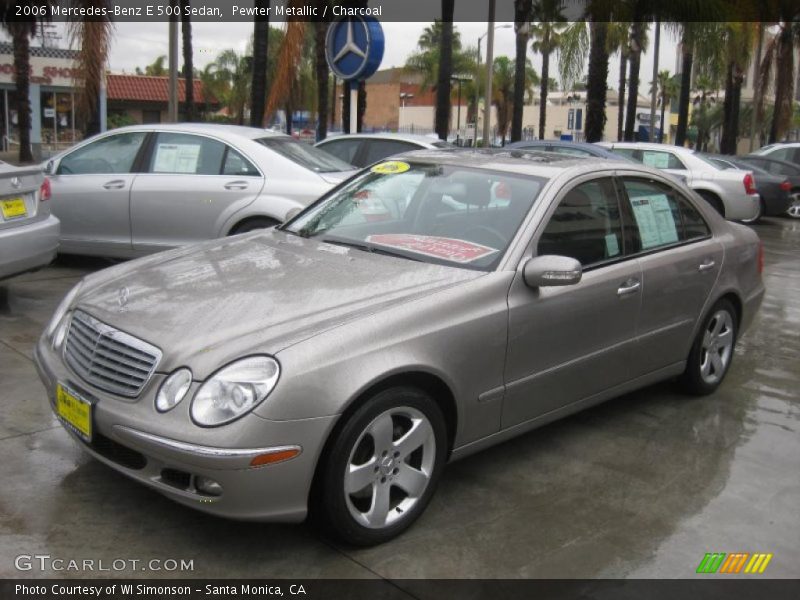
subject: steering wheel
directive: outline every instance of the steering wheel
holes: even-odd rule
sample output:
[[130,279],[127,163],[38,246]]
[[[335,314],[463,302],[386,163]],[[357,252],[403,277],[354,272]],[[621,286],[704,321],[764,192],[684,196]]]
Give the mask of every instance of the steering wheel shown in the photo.
[[[494,228],[486,225],[478,225],[465,232],[465,237],[471,241],[475,241],[494,248],[499,249],[503,248],[506,244],[508,240],[501,232]],[[487,235],[488,233],[488,238],[493,238],[487,241]],[[473,233],[477,234],[473,239]],[[500,242],[495,244],[491,242]]]

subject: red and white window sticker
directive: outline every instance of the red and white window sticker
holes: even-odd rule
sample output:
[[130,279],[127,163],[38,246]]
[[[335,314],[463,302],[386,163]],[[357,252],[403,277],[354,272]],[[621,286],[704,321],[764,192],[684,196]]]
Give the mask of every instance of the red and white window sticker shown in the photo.
[[411,251],[419,254],[463,264],[472,262],[497,252],[497,249],[464,240],[442,237],[405,234],[379,234],[367,236],[366,241],[372,244]]

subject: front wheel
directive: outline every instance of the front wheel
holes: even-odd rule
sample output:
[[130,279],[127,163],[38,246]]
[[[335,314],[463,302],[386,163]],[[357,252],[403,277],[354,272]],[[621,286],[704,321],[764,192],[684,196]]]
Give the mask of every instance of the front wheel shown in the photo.
[[722,382],[732,362],[738,327],[736,312],[730,301],[723,299],[716,303],[709,313],[697,335],[688,358],[686,368],[681,378],[682,387],[688,392],[697,395],[707,395],[713,393]]
[[230,235],[236,235],[253,231],[259,229],[265,229],[279,225],[278,221],[267,217],[255,217],[244,221],[235,226],[230,233]]
[[408,387],[398,387],[379,392],[358,409],[348,420],[335,439],[323,465],[321,493],[318,497],[320,517],[335,536],[346,543],[364,546],[385,542],[401,533],[421,515],[433,494],[445,462],[447,450],[447,438],[444,418],[437,404],[420,390]]

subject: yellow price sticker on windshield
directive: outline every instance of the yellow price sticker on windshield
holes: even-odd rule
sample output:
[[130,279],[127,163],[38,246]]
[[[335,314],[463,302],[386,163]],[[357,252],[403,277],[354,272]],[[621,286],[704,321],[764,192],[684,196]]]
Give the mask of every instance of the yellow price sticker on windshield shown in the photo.
[[371,168],[371,172],[381,174],[397,174],[405,172],[409,170],[410,166],[408,163],[400,161],[387,161],[376,165]]

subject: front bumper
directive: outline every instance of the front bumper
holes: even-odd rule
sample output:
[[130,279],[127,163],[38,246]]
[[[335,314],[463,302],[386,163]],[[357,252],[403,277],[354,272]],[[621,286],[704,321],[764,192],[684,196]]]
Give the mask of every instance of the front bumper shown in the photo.
[[[153,397],[163,376],[154,377],[136,401],[124,400],[92,388],[77,378],[42,337],[33,352],[37,369],[46,388],[51,407],[55,411],[56,386],[60,382],[92,402],[93,439],[89,444],[68,428],[64,427],[84,450],[97,459],[129,477],[158,491],[179,503],[216,515],[235,519],[269,521],[301,521],[306,517],[308,497],[319,455],[337,417],[326,417],[293,421],[270,421],[252,413],[228,425],[216,428],[203,428],[193,425],[188,417],[189,397],[168,413],[160,414],[154,410]],[[260,467],[250,467],[250,461],[256,456],[295,447],[300,447],[300,454],[289,460]],[[201,492],[196,485],[199,477],[215,480],[221,487],[222,493],[216,496]],[[180,425],[171,427],[182,435],[169,434],[163,427],[171,422]]]
[[12,227],[0,230],[0,279],[9,277],[46,266],[55,258],[59,243],[60,221],[54,216],[50,214],[47,218],[27,223],[18,227]]

